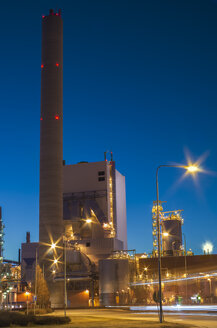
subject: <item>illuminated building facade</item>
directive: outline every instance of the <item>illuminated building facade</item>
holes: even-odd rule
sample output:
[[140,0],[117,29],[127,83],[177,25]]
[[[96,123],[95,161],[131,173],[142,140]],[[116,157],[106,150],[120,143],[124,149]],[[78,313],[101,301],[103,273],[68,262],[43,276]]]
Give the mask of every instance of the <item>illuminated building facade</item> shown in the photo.
[[[91,239],[95,249],[94,253],[97,253],[97,242],[106,240],[105,244],[112,250],[127,249],[126,205],[125,186],[125,177],[116,170],[114,161],[106,161],[90,163],[80,163],[72,165],[66,165],[63,169],[63,206],[64,208],[63,215],[66,232],[69,235],[81,245],[88,244],[85,254],[89,254],[88,250],[92,249],[92,244],[89,245]],[[100,246],[98,250],[102,254],[103,250]]]
[[[163,294],[163,303],[168,305],[173,304],[213,304],[217,303],[217,254],[207,255],[191,255],[183,256],[163,256],[161,260],[161,266]],[[131,287],[134,293],[137,304],[155,304],[153,297],[154,292],[158,290],[158,259],[155,257],[147,257],[146,255],[139,254],[135,255],[137,260],[138,274],[136,281],[132,282]]]

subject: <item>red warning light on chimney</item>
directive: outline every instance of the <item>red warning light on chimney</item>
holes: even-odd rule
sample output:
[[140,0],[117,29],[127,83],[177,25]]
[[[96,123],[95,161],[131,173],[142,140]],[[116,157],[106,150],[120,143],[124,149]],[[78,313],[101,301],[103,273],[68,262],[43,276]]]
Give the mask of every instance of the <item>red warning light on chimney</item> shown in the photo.
[[41,68],[44,68],[44,65],[42,63]]
[[57,120],[59,120],[59,115],[56,115],[55,118]]
[[43,120],[41,116],[40,120],[42,121]]
[[59,67],[59,63],[56,63],[56,67]]

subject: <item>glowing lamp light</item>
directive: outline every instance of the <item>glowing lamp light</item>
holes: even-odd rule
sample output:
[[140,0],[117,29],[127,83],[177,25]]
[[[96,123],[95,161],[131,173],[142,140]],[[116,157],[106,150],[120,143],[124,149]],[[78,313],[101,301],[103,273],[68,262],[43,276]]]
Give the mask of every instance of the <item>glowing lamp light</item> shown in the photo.
[[187,166],[186,168],[189,173],[194,173],[198,171],[200,169],[198,167],[194,165],[189,165],[191,166]]
[[86,292],[84,293],[89,294],[89,290],[88,289],[84,291]]
[[53,243],[51,246],[52,249],[55,249],[56,245],[56,244]]
[[24,293],[28,296],[30,293],[27,291]]
[[54,261],[54,265],[55,264],[58,262],[56,258]]
[[54,270],[52,272],[54,275],[56,271]]
[[209,241],[205,242],[202,246],[202,248],[204,252],[205,253],[209,254],[212,253],[213,249],[213,244],[210,242]]
[[86,223],[91,223],[93,221],[90,219],[86,219]]
[[164,237],[168,237],[169,235],[169,233],[168,232],[164,232],[163,235]]
[[55,118],[57,120],[59,120],[59,115],[56,115]]

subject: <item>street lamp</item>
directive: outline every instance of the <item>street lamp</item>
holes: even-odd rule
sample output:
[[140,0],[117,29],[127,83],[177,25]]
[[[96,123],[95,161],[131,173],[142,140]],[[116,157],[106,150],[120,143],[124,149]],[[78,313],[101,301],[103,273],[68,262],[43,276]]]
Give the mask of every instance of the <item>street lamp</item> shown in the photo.
[[212,287],[211,283],[211,279],[210,278],[206,279],[209,281],[210,295],[210,303],[212,303],[211,296],[212,295],[211,292],[212,288],[211,285]]
[[[185,277],[186,279],[187,277],[187,251],[186,242],[186,238],[185,233],[183,233],[184,241],[184,254],[185,258],[184,256],[185,264]],[[186,287],[185,285],[186,292],[185,290],[186,298],[186,305],[188,302],[188,294],[187,289],[188,291],[187,285],[188,287],[188,283],[187,278],[186,281]]]
[[27,297],[27,316],[28,314],[28,297],[30,293],[27,291],[25,292],[27,293],[25,293]]
[[[67,298],[67,294],[66,277],[66,243],[67,239],[65,235],[62,235],[63,245],[63,258],[64,274],[64,316],[66,317]],[[51,247],[54,251],[57,247],[55,243],[52,243]],[[58,259],[54,259],[53,263],[56,264],[58,263]],[[56,271],[54,268],[52,272],[54,275],[56,272]]]
[[159,193],[158,176],[158,172],[161,167],[167,167],[180,168],[184,169],[189,173],[193,174],[200,170],[199,169],[198,166],[194,165],[161,165],[157,167],[156,174],[156,185],[157,205],[157,222],[158,250],[158,267],[159,287],[159,302],[160,314],[159,319],[161,324],[163,322],[163,318],[162,299],[162,291],[161,272],[161,249],[160,230],[159,210]]

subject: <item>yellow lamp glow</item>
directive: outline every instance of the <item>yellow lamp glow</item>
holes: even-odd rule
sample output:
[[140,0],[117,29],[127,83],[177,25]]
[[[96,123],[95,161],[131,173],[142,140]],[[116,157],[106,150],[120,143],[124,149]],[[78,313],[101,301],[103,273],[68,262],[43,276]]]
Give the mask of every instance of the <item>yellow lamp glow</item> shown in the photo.
[[54,265],[55,264],[58,262],[56,258],[54,261]]
[[198,167],[194,165],[189,165],[191,166],[187,166],[186,168],[189,173],[194,173],[200,170],[199,169]]
[[91,223],[93,221],[90,219],[86,219],[86,223]]
[[52,243],[51,247],[53,250],[56,246],[56,244]]

